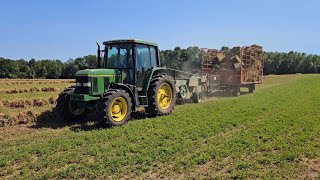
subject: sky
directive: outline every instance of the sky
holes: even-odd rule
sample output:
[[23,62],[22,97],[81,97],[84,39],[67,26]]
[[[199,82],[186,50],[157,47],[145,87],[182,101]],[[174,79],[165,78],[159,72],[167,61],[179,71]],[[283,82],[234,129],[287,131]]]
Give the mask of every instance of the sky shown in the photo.
[[266,1],[248,0],[146,0],[123,0],[119,1],[103,0],[0,0],[0,57],[15,59],[59,59],[63,61],[91,54],[96,54],[96,41],[101,43],[107,40],[129,38],[142,39],[157,42],[162,50],[171,49],[177,46],[184,48],[191,46],[220,49],[221,46],[244,46],[254,44],[262,45],[266,51],[274,51],[283,52],[294,51],[305,52],[309,54],[320,54],[320,1],[314,0],[270,0]]

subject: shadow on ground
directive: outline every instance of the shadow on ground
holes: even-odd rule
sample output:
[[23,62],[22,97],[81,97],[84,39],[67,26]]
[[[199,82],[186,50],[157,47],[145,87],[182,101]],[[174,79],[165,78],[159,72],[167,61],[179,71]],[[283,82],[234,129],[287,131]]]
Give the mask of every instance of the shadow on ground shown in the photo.
[[[229,93],[225,91],[217,91],[215,92],[208,97],[218,97],[216,98],[223,97],[236,97],[234,96]],[[249,92],[245,92],[241,91],[240,94],[240,96],[250,94]]]
[[[54,109],[52,110],[48,110],[39,115],[36,120],[36,124],[31,126],[31,128],[35,128],[36,129],[41,128],[45,128],[58,129],[66,127],[70,127],[70,129],[76,132],[79,131],[88,131],[101,129],[110,128],[112,127],[105,122],[99,121],[97,120],[97,116],[93,113],[87,115],[89,116],[85,119],[77,121],[66,121],[62,119],[56,114]],[[135,112],[131,114],[131,118],[130,121],[135,120],[139,120],[147,118],[146,112],[142,111],[140,112]]]
[[[111,128],[106,122],[98,121],[96,120],[98,119],[94,113],[89,114],[87,118],[80,121],[66,121],[59,118],[55,112],[55,109],[51,110],[48,110],[39,115],[36,119],[36,124],[31,126],[31,128],[48,128],[57,129],[66,127],[70,127],[70,129],[76,132],[79,131],[88,131],[100,129]],[[132,112],[130,121],[135,120],[141,120],[147,118],[147,114],[143,111],[140,111],[136,112]],[[221,91],[213,94],[208,97],[209,98],[230,97],[233,97],[229,94],[223,91]],[[181,105],[187,103],[192,103],[192,100],[177,100],[177,105]],[[250,94],[248,92],[241,92],[241,96],[242,95]]]

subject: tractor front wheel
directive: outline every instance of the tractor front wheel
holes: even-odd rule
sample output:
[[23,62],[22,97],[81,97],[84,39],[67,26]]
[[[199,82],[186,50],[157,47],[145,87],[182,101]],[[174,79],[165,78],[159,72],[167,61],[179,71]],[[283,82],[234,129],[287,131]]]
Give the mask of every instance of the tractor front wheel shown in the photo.
[[118,90],[112,90],[108,91],[104,97],[99,100],[97,107],[97,112],[98,116],[101,121],[111,125],[112,126],[119,126],[125,124],[128,120],[132,111],[132,104],[130,96],[126,92],[126,91],[120,89]]
[[165,74],[161,74],[163,75],[157,75],[152,77],[148,91],[148,106],[146,109],[147,114],[151,117],[154,117],[158,115],[166,115],[170,114],[173,110],[176,102],[176,91],[174,82],[171,77]]
[[88,110],[84,107],[78,107],[76,102],[70,101],[70,94],[72,94],[73,93],[75,88],[73,87],[69,87],[60,94],[57,100],[56,110],[61,119],[65,120],[66,121],[73,121],[82,120],[86,118],[88,113]]

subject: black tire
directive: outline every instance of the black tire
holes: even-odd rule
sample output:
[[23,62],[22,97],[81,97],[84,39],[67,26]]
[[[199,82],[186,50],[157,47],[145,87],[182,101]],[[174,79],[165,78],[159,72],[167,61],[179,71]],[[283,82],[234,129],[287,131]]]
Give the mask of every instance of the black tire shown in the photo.
[[[119,126],[125,124],[128,120],[129,119],[132,112],[132,102],[130,97],[128,93],[127,94],[125,90],[117,89],[119,90],[113,90],[111,89],[100,99],[97,105],[97,114],[100,121],[105,122],[111,126]],[[127,104],[120,108],[119,112],[117,113],[123,113],[126,115],[119,115],[122,117],[118,117],[112,114],[112,109],[114,109],[114,106],[117,105],[120,107],[117,103],[122,103],[125,101],[126,103]],[[125,112],[123,112],[125,107],[126,108]]]
[[192,97],[192,101],[195,103],[201,103],[203,100],[203,94],[204,93],[200,92],[197,91],[193,93]]
[[[77,109],[73,112],[69,109],[73,107],[72,106],[70,100],[70,94],[74,93],[75,87],[70,87],[66,89],[61,93],[60,94],[57,100],[56,111],[56,112],[61,119],[67,121],[74,121],[83,120],[87,117],[88,111],[86,108],[78,109]],[[76,111],[81,111],[77,113],[73,113]]]
[[255,84],[250,84],[248,87],[249,93],[254,93],[255,89]]
[[[162,75],[157,75],[153,76],[149,86],[148,93],[148,106],[146,109],[146,111],[149,117],[154,117],[160,115],[167,115],[171,113],[174,109],[176,103],[177,95],[174,82],[171,77],[165,74],[160,74]],[[168,107],[164,109],[160,107],[158,100],[158,93],[160,86],[161,88],[164,84],[169,86],[171,89],[171,94],[172,92],[171,98],[172,96],[171,101]]]
[[236,97],[240,96],[240,86],[233,86],[232,91],[232,95]]
[[201,91],[202,99],[205,100],[208,98],[208,88],[207,84],[203,83],[201,86]]

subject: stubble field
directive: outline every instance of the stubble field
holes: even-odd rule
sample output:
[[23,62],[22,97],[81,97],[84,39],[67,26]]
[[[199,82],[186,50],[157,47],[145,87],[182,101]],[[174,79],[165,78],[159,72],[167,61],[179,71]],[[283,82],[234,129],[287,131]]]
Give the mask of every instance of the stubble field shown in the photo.
[[38,117],[45,111],[50,110],[54,107],[59,93],[65,88],[70,86],[74,84],[74,80],[59,80],[37,79],[33,80],[25,79],[0,79],[0,127],[13,125],[20,124],[25,124],[32,123],[36,122]]

